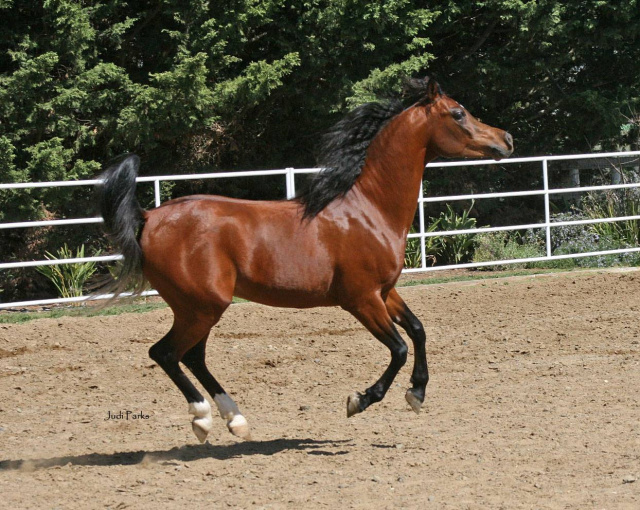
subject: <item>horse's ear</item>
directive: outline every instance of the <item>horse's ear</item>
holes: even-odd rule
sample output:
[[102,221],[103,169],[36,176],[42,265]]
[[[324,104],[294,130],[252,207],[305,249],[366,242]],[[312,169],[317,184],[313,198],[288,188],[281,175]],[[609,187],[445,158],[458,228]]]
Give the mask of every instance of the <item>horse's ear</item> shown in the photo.
[[428,77],[423,78],[413,79],[406,79],[403,88],[403,94],[404,98],[421,105],[425,105],[431,103],[443,93],[437,81]]
[[440,86],[437,81],[433,79],[427,78],[428,81],[426,89],[426,93],[422,102],[426,104],[426,103],[430,103],[434,101],[438,97],[442,94],[442,90]]

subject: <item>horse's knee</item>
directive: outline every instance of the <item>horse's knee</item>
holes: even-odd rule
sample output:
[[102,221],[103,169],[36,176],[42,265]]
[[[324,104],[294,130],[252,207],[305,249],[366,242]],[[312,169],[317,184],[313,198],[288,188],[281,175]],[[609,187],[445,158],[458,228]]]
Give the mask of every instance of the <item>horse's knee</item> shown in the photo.
[[404,366],[407,360],[408,353],[408,349],[407,345],[403,343],[394,348],[392,352],[392,357],[400,366]]
[[409,334],[413,341],[424,343],[426,342],[426,334],[424,328],[422,324],[416,317],[412,317],[409,321],[408,326]]

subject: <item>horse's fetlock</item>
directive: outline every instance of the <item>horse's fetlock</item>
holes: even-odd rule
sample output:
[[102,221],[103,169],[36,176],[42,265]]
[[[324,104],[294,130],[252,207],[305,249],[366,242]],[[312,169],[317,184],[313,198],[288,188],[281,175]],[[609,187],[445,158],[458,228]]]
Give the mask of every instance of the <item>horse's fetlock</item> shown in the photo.
[[410,382],[416,387],[426,386],[429,380],[429,376],[426,372],[424,373],[416,373],[412,374],[410,378]]
[[363,403],[366,402],[367,406],[381,401],[384,397],[386,393],[385,388],[380,384],[376,384],[370,388],[366,391],[364,396]]

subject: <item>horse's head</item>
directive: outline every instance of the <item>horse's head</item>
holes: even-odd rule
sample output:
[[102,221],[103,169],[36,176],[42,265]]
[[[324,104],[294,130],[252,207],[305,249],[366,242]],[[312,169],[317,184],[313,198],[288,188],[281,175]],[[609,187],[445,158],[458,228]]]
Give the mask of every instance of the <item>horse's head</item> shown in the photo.
[[430,80],[426,83],[425,94],[418,103],[425,106],[430,119],[429,137],[427,143],[427,149],[441,157],[452,158],[492,158],[497,160],[510,156],[513,151],[513,137],[504,130],[492,127],[481,122],[468,112],[461,104],[444,94],[435,80]]

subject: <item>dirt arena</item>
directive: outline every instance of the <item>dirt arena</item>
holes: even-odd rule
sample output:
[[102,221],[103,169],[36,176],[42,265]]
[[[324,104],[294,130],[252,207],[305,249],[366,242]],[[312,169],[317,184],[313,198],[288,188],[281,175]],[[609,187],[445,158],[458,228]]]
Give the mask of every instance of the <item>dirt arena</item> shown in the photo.
[[[176,388],[146,354],[150,345],[167,331],[172,321],[169,309],[107,317],[43,319],[19,325],[0,325],[0,506],[7,508],[297,508],[420,508],[572,508],[640,509],[640,302],[640,271],[579,273],[402,288],[399,292],[426,327],[431,378],[423,413],[415,415],[404,400],[413,356],[402,370],[384,401],[347,420],[346,395],[369,386],[384,370],[389,354],[352,317],[338,309],[284,310],[249,304],[232,305],[217,327],[207,355],[211,369],[239,405],[252,426],[253,442],[237,441],[218,418],[207,444],[200,445],[191,430],[186,404]],[[130,419],[105,419],[122,411]]]

